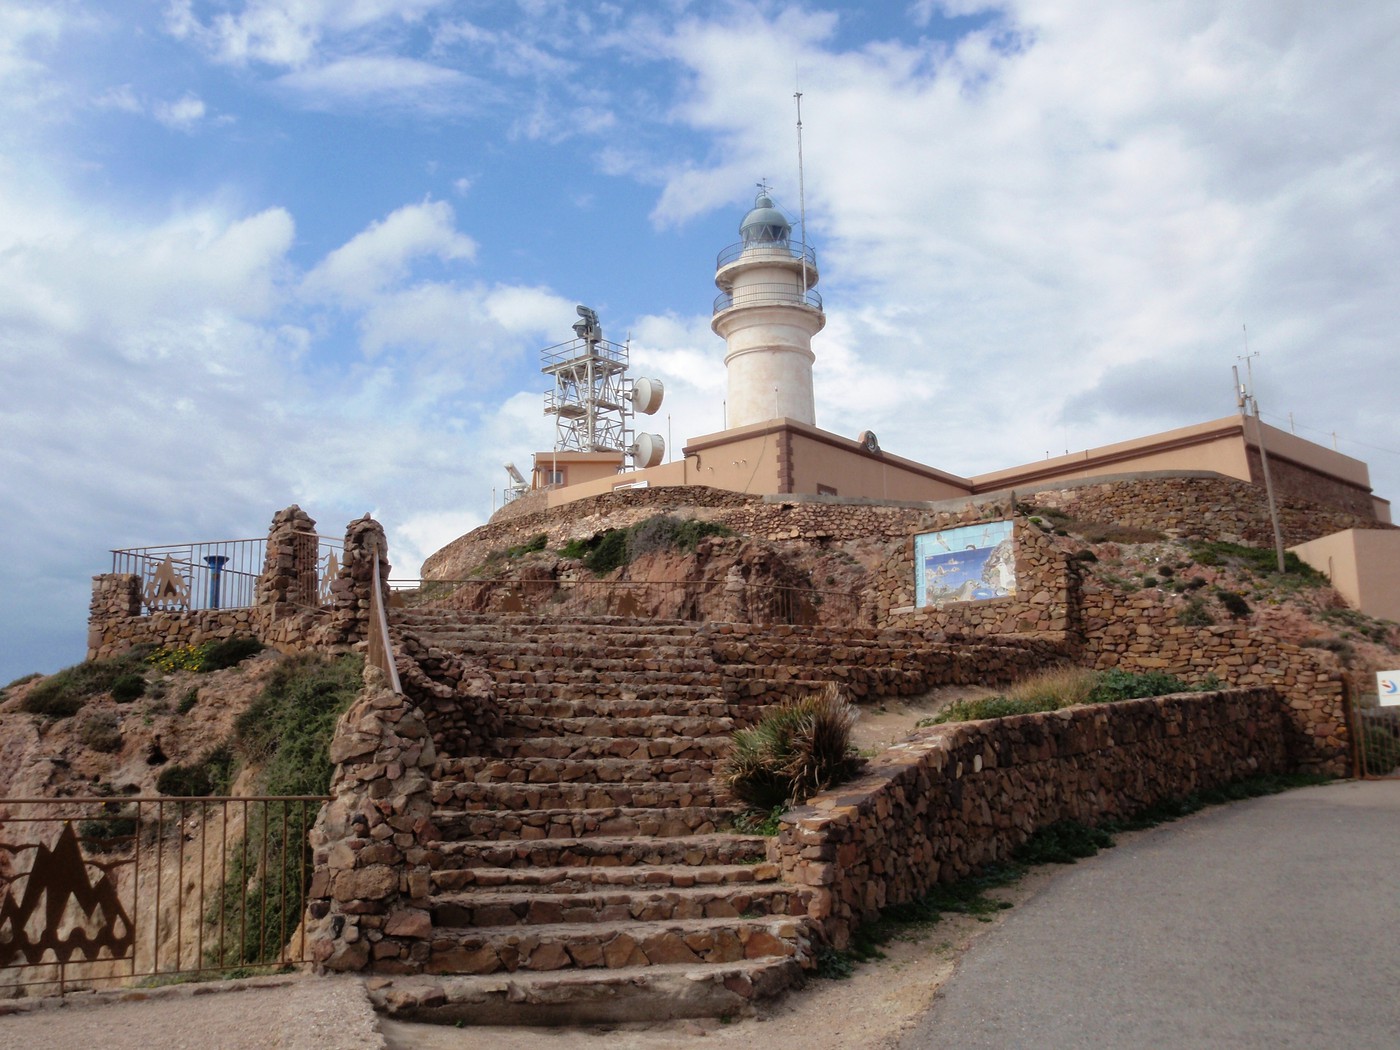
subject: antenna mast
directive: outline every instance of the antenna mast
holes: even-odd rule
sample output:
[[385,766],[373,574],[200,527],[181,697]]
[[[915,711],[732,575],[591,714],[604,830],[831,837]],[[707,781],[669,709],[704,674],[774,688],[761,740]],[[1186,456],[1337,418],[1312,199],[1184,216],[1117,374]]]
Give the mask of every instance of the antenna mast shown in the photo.
[[1238,366],[1234,368],[1238,403],[1242,414],[1248,419],[1248,410],[1252,408],[1257,442],[1265,484],[1267,503],[1274,535],[1277,569],[1280,575],[1286,573],[1285,550],[1274,491],[1258,402],[1253,390],[1252,359],[1259,356],[1258,352],[1249,352],[1247,325],[1243,326],[1246,354],[1237,359],[1245,361],[1246,366],[1247,384],[1239,384]]
[[799,86],[795,93],[797,120],[796,124],[799,183],[799,197],[802,263],[802,287],[804,302],[809,288],[808,281],[807,248],[805,233],[805,191],[801,105],[802,93]]

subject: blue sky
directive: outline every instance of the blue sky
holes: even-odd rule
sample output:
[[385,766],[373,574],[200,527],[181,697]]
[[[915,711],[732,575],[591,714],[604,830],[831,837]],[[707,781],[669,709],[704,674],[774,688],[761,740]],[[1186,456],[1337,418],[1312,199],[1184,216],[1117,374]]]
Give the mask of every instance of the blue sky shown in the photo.
[[594,306],[610,339],[632,338],[634,372],[664,379],[672,444],[721,428],[722,344],[709,330],[714,264],[765,177],[782,207],[797,212],[793,88],[803,89],[808,235],[818,252],[829,325],[815,340],[818,425],[850,435],[873,428],[886,449],[966,475],[1229,414],[1231,376],[1247,323],[1265,418],[1369,461],[1378,493],[1400,498],[1394,303],[1400,300],[1400,8],[1387,3],[1167,0],[1151,4],[954,0],[880,4],[365,0],[132,0],[128,3],[0,0],[0,541],[0,682],[81,659],[89,585],[112,547],[263,534],[275,509],[298,502],[333,536],[366,510],[385,522],[398,575],[413,576],[425,555],[489,517],[504,464],[550,444],[537,351],[568,336],[575,302]]

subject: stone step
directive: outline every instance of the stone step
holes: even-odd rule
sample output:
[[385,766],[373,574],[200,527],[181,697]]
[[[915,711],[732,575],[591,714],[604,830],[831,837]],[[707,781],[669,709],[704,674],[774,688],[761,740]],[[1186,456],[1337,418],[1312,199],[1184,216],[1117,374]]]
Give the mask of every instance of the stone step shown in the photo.
[[417,633],[420,640],[445,648],[459,648],[481,658],[489,659],[501,655],[525,658],[539,657],[606,658],[629,659],[648,654],[660,657],[692,657],[710,659],[713,651],[707,642],[662,634],[617,636],[606,634],[595,636],[584,632],[567,637],[547,638],[534,638],[505,635],[498,637],[485,637],[470,633],[445,630]]
[[474,928],[444,927],[435,928],[425,971],[438,974],[488,974],[523,970],[552,971],[569,967],[610,969],[633,966],[719,964],[759,958],[803,958],[810,954],[810,930],[805,920],[795,917],[761,917],[757,918],[704,918],[658,922],[574,923],[543,924],[517,928],[503,927]]
[[554,924],[576,924],[671,921],[704,918],[754,918],[762,916],[804,916],[814,892],[809,888],[774,882],[766,883],[697,885],[688,887],[620,887],[580,893],[541,894],[533,892],[482,891],[439,895],[433,899],[430,910],[434,927],[465,927],[484,928]]
[[746,960],[702,966],[663,965],[540,972],[522,971],[484,976],[452,975],[385,979],[367,985],[371,1001],[379,1012],[403,1020],[451,1025],[530,1025],[573,1026],[713,1017],[733,1018],[753,1014],[754,1006],[803,983],[802,959],[787,957]]
[[653,714],[643,717],[608,717],[587,715],[543,716],[512,711],[502,729],[501,738],[554,737],[641,738],[676,737],[711,737],[728,735],[735,727],[730,717],[711,718],[682,715]]
[[515,868],[475,867],[440,870],[430,873],[434,893],[447,893],[464,890],[512,890],[536,895],[581,894],[615,888],[639,888],[661,890],[672,887],[713,886],[744,887],[769,883],[779,879],[780,869],[778,864],[762,859],[760,855],[750,863],[668,864],[638,864],[623,866],[582,866]]
[[610,807],[597,809],[562,809],[487,811],[438,810],[433,815],[434,826],[445,839],[532,841],[541,839],[572,840],[599,837],[635,836],[652,837],[680,837],[714,832],[729,822],[742,807],[690,807],[659,808]]
[[428,852],[426,863],[436,871],[466,868],[520,869],[524,868],[665,866],[684,865],[699,868],[708,865],[732,865],[766,860],[769,839],[760,836],[714,833],[668,838],[598,837],[592,838],[507,841],[444,841]]
[[680,656],[672,658],[654,655],[649,651],[632,657],[557,656],[503,654],[490,657],[483,661],[492,675],[499,680],[531,680],[514,677],[521,674],[546,675],[546,680],[631,677],[654,676],[660,680],[683,684],[686,676],[706,675],[717,678],[719,669],[713,660],[695,656]]
[[670,758],[690,760],[715,760],[726,754],[730,748],[729,736],[600,738],[577,735],[539,737],[502,738],[497,741],[497,751],[503,757],[569,759],[623,758],[635,761]]
[[539,696],[544,687],[510,683],[497,689],[497,702],[508,717],[523,715],[560,718],[593,716],[617,718],[638,718],[662,715],[719,718],[731,717],[738,709],[718,696],[719,691],[700,687],[675,687],[673,692],[659,687],[654,694],[639,695],[634,691],[625,691],[620,695],[598,695],[597,688],[572,690],[573,696],[562,696],[565,690],[551,691],[548,696]]
[[490,782],[520,784],[582,783],[601,784],[635,781],[654,781],[662,783],[703,783],[711,780],[716,760],[696,757],[666,757],[637,760],[615,757],[573,759],[472,756],[438,759],[434,777],[439,784],[457,782]]
[[729,807],[734,802],[725,789],[709,781],[673,783],[652,780],[604,784],[581,782],[550,783],[476,782],[441,781],[434,784],[433,802],[438,808],[465,811],[536,810],[564,808],[598,809],[612,806],[646,808],[706,806]]

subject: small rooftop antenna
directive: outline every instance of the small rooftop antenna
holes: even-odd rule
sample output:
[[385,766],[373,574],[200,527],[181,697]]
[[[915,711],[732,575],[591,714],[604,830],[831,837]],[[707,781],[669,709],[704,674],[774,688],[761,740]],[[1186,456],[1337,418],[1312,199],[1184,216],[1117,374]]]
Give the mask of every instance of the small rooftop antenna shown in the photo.
[[1236,359],[1245,361],[1247,380],[1245,384],[1240,384],[1238,366],[1234,366],[1234,373],[1238,405],[1242,415],[1247,416],[1251,407],[1256,427],[1256,438],[1259,449],[1268,505],[1274,536],[1278,571],[1282,576],[1286,571],[1285,552],[1272,481],[1269,461],[1257,397],[1253,394],[1252,359],[1259,356],[1258,352],[1249,352],[1247,325],[1243,325],[1246,354]]
[[803,146],[803,126],[801,114],[801,103],[802,95],[799,82],[795,95],[797,120],[796,125],[799,178],[799,216],[801,235],[802,265],[802,286],[804,302],[808,291],[807,246],[805,234],[805,192]]

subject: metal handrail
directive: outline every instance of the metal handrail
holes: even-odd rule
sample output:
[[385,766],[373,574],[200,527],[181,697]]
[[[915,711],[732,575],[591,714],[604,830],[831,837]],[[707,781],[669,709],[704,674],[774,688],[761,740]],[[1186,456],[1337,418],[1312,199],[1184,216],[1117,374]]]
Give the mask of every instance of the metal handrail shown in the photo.
[[713,310],[715,314],[737,306],[778,305],[792,305],[816,309],[819,313],[824,309],[821,295],[811,288],[805,291],[788,284],[776,283],[765,283],[744,287],[738,296],[733,292],[723,292],[714,299]]
[[766,257],[780,259],[784,261],[805,259],[810,267],[817,268],[814,247],[780,242],[754,244],[740,242],[726,247],[719,252],[716,265],[717,270],[746,256],[750,259],[760,261]]
[[381,581],[378,552],[373,551],[373,560],[369,634],[367,660],[384,672],[394,693],[403,696],[403,692],[396,664],[386,611],[381,596]]

